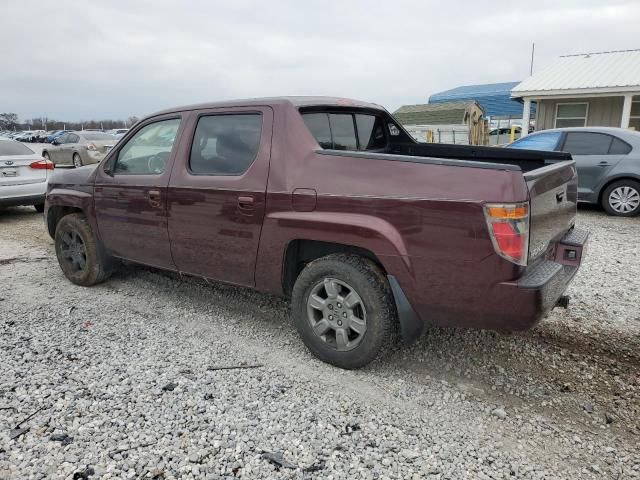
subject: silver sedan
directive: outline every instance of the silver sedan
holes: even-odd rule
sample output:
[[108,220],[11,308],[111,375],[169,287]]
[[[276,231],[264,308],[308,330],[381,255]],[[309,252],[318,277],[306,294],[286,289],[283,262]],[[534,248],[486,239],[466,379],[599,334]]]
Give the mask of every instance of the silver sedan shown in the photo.
[[45,147],[42,152],[43,157],[50,160],[56,165],[71,165],[78,167],[83,165],[99,163],[113,146],[117,142],[117,138],[110,134],[101,132],[87,131],[78,131],[74,132],[69,132],[64,134]]
[[608,214],[618,216],[634,216],[640,214],[640,132],[610,127],[576,127],[545,130],[533,133],[512,143],[509,148],[570,152],[576,162],[578,173],[578,201],[601,204]]

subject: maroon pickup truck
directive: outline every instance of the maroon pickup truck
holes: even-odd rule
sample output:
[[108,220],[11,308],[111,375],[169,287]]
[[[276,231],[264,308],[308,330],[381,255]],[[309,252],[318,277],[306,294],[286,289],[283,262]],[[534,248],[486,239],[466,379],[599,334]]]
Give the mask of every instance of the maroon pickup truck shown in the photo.
[[337,98],[299,97],[262,99],[197,105],[163,111],[138,122],[98,165],[57,172],[49,183],[46,204],[46,221],[62,271],[73,283],[88,286],[105,280],[120,259],[291,297],[293,319],[305,344],[318,358],[344,368],[358,368],[375,359],[398,329],[407,343],[419,336],[428,325],[514,330],[529,329],[556,305],[579,266],[587,234],[575,228],[577,181],[575,162],[565,153],[417,143],[385,109],[373,104]]

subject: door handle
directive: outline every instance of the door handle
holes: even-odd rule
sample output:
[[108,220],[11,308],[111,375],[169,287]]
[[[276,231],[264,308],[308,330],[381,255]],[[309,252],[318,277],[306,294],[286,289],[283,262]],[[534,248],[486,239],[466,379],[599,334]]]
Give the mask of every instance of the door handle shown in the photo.
[[252,211],[254,208],[254,198],[251,196],[239,196],[238,199],[238,207],[242,210],[248,211]]
[[161,202],[161,192],[157,190],[149,190],[147,193],[149,201],[149,204],[153,207],[159,207]]
[[604,161],[600,161],[602,162],[599,162],[598,166],[603,167],[609,166],[610,165],[609,162]]

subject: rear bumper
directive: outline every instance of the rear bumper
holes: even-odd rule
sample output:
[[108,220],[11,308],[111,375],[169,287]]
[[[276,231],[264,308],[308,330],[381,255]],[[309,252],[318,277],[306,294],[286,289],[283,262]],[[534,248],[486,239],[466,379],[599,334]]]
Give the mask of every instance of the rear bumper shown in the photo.
[[32,205],[44,203],[47,186],[47,181],[21,185],[0,186],[0,206],[11,206]]
[[[547,252],[545,258],[526,268],[517,279],[505,282],[499,282],[463,299],[456,306],[447,301],[439,304],[411,303],[422,323],[446,327],[457,327],[487,329],[506,331],[520,331],[532,328],[555,306],[578,270],[588,238],[587,232],[574,229],[555,244],[553,249]],[[421,331],[416,326],[412,331]]]

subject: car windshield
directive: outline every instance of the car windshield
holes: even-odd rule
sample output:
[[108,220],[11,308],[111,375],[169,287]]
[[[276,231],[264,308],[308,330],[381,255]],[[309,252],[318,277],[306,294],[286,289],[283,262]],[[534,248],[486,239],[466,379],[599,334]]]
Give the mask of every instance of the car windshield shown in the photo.
[[29,155],[35,153],[30,149],[21,143],[14,141],[0,141],[0,156],[25,155]]

